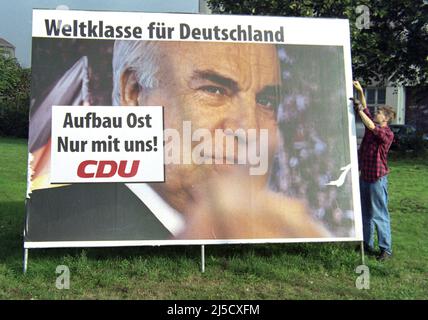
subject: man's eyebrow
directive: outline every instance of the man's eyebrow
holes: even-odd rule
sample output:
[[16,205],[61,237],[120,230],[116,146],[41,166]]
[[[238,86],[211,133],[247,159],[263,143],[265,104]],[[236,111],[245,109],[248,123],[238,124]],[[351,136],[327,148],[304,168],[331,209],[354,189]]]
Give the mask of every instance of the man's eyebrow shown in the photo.
[[192,78],[193,79],[201,79],[208,80],[212,82],[223,86],[229,88],[232,92],[236,92],[239,91],[239,86],[237,82],[231,78],[223,75],[215,71],[209,70],[198,70],[193,73]]
[[264,87],[259,93],[260,94],[274,95],[279,96],[280,94],[280,85],[268,85]]

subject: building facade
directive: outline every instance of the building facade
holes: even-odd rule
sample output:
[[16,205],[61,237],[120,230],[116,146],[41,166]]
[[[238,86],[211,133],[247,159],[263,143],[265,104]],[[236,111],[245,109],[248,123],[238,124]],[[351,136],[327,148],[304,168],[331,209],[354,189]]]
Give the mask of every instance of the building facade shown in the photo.
[[15,58],[15,46],[10,43],[4,39],[2,38],[0,38],[0,54],[7,58]]

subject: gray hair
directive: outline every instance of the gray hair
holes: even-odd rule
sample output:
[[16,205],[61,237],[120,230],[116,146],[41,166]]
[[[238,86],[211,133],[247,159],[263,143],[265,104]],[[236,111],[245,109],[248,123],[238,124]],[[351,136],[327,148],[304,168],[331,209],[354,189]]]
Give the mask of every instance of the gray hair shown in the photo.
[[141,87],[150,89],[158,87],[158,80],[155,75],[158,71],[160,62],[159,47],[158,43],[150,41],[116,40],[114,46],[112,64],[113,80],[112,103],[114,105],[120,105],[121,96],[120,91],[121,81],[121,75],[127,70],[134,70],[139,84]]

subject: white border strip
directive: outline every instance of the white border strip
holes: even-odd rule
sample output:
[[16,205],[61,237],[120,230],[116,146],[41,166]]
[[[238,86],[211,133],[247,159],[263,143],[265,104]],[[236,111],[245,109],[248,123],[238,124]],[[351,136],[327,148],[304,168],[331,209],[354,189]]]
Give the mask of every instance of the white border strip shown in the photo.
[[[352,103],[349,98],[353,97],[353,86],[352,81],[353,77],[352,73],[351,50],[350,36],[343,47],[343,51],[345,71],[346,91],[346,95],[348,110],[347,114],[348,116],[348,124],[349,132],[348,134],[349,140],[351,167],[351,172],[352,194],[354,209],[353,207],[354,217],[354,229],[356,238],[363,240],[363,233],[362,218],[360,198],[359,180],[358,161],[355,118],[353,111]],[[347,27],[347,33],[350,34],[349,25]],[[350,79],[352,83],[348,83]]]
[[144,240],[122,241],[62,241],[48,242],[50,241],[42,242],[24,242],[24,249],[43,248],[67,248],[90,247],[112,247],[147,246],[179,245],[199,245],[222,244],[257,244],[280,243],[306,243],[313,242],[311,243],[330,242],[353,242],[362,241],[361,238],[292,238],[288,239],[257,239],[251,240],[247,239],[225,240]]

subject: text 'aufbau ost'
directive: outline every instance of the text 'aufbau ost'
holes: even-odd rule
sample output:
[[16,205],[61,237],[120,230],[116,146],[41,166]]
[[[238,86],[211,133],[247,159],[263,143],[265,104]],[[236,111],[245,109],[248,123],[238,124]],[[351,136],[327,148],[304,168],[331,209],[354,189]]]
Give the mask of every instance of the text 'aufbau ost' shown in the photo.
[[[123,129],[146,128],[152,128],[152,117],[149,113],[143,116],[138,116],[134,113],[130,113],[125,116],[98,116],[96,112],[89,112],[84,116],[74,116],[69,112],[65,114],[63,125],[64,129],[70,128],[93,129],[101,128],[106,129]],[[101,141],[97,140],[91,142],[91,152],[120,152],[120,139],[109,134],[106,139]],[[57,152],[85,152],[88,144],[87,140],[74,141],[66,137],[58,137]],[[158,140],[155,135],[153,139],[145,141],[141,140],[137,142],[124,140],[124,151],[157,151]]]
[[275,30],[264,30],[256,28],[251,25],[244,25],[236,24],[233,28],[228,28],[217,26],[203,28],[192,26],[186,23],[181,23],[171,26],[163,22],[153,21],[144,26],[116,25],[111,25],[101,20],[96,21],[90,20],[82,21],[74,20],[70,23],[66,23],[60,19],[45,19],[44,22],[47,36],[57,37],[123,39],[171,40],[192,40],[215,41],[233,41],[275,43],[284,43],[284,27],[280,26]]

